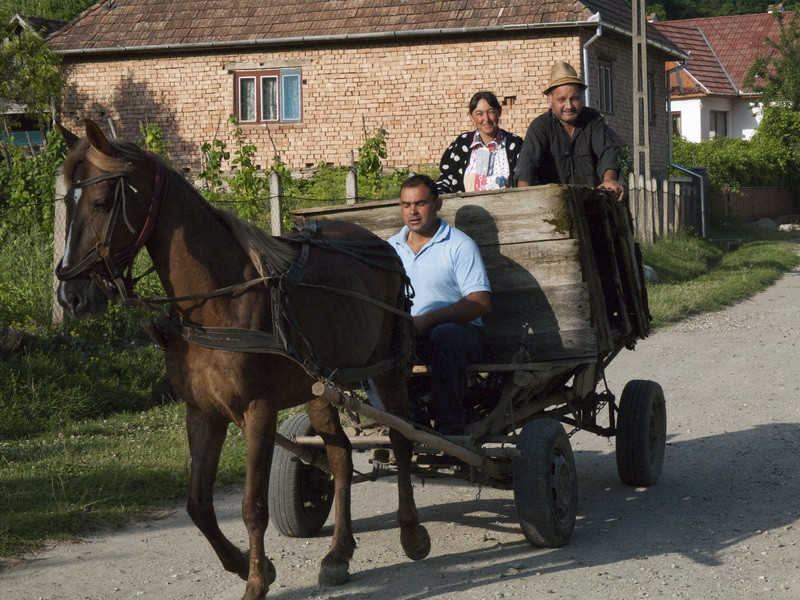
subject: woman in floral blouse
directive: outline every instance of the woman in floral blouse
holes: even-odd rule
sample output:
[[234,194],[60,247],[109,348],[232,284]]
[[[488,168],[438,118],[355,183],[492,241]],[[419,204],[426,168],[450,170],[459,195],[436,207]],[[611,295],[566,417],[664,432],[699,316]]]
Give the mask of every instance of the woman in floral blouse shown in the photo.
[[464,133],[457,137],[444,153],[440,163],[441,174],[436,183],[439,194],[492,190],[512,186],[514,171],[523,140],[519,136],[501,129],[499,125],[502,109],[495,95],[488,91],[479,91],[470,99],[468,115],[476,126],[476,130]]

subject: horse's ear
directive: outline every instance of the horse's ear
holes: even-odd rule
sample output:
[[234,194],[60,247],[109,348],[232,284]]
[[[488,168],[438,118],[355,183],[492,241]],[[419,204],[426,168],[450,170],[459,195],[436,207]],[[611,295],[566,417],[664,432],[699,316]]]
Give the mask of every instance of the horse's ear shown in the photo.
[[79,137],[63,126],[60,121],[56,121],[56,127],[64,139],[69,149],[72,149],[77,142],[79,141]]
[[103,154],[108,155],[112,155],[112,150],[110,142],[97,124],[90,119],[86,119],[85,124],[86,136],[90,142],[91,146]]

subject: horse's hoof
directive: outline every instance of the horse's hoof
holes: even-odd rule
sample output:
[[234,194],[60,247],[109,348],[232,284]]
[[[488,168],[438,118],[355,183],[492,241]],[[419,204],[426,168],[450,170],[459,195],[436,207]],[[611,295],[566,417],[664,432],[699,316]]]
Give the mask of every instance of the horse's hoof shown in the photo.
[[417,530],[417,535],[413,536],[408,536],[401,534],[401,543],[407,557],[415,561],[426,558],[430,552],[431,548],[431,541],[428,533],[425,527],[420,525]]
[[323,586],[336,586],[341,585],[349,581],[349,564],[345,562],[346,563],[334,564],[323,564],[320,569],[318,583]]
[[239,576],[242,580],[247,581],[249,577],[249,551],[245,552],[237,551],[230,562],[223,562],[224,569]]

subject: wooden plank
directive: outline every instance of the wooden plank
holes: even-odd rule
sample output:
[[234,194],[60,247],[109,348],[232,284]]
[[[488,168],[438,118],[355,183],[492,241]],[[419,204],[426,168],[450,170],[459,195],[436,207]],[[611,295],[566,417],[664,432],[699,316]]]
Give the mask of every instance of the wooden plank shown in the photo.
[[567,330],[540,332],[535,334],[530,334],[521,339],[512,335],[505,335],[505,332],[495,332],[494,336],[489,338],[493,353],[492,361],[503,363],[511,361],[518,348],[519,342],[524,343],[532,360],[539,362],[559,360],[581,362],[585,359],[598,356],[597,337],[593,329],[581,329],[579,330]]
[[591,326],[591,317],[589,295],[586,283],[540,287],[532,285],[501,289],[492,293],[492,312],[483,318],[487,331],[495,329],[511,332],[517,332],[520,339],[529,333],[562,329],[578,329]]
[[577,240],[560,240],[486,246],[480,248],[493,290],[529,285],[533,283],[543,286],[582,282],[583,277],[579,258],[580,248]]
[[[547,185],[476,193],[449,195],[443,196],[443,206],[439,215],[452,225],[470,235],[480,245],[515,243],[537,240],[562,239],[570,237],[568,215],[565,200],[568,188],[556,185]],[[350,221],[359,224],[385,239],[400,231],[402,224],[397,199],[351,206],[339,206],[292,210],[291,215],[296,222],[311,219],[337,219]]]
[[600,352],[610,352],[613,348],[613,340],[607,314],[606,303],[597,266],[597,257],[594,251],[587,210],[590,205],[586,203],[586,198],[577,192],[570,198],[570,203],[573,214],[573,219],[576,224],[576,235],[580,243],[580,251],[583,276],[588,286],[591,303],[592,322],[597,336],[597,344]]

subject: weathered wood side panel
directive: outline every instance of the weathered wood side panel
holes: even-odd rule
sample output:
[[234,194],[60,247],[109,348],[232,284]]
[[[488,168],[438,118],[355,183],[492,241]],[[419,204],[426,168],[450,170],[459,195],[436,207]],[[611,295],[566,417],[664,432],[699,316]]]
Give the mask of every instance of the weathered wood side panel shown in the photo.
[[[449,195],[444,196],[443,205],[439,215],[452,225],[468,234],[480,245],[502,244],[570,238],[564,187],[552,185],[533,188],[522,188],[497,192]],[[338,206],[304,209],[292,211],[293,217],[304,219],[342,219],[361,225],[385,240],[398,232],[403,225],[396,199],[350,206]]]
[[560,358],[580,358],[596,356],[598,351],[596,335],[590,323],[590,306],[587,286],[583,283],[539,287],[534,283],[512,288],[496,286],[493,281],[492,312],[484,318],[486,334],[498,359],[502,362],[510,361],[521,342],[528,348],[531,360],[535,362]]

